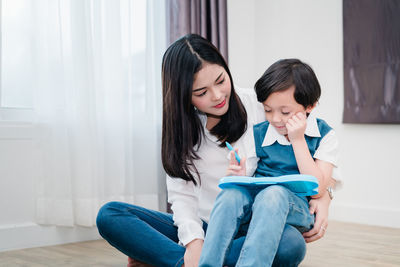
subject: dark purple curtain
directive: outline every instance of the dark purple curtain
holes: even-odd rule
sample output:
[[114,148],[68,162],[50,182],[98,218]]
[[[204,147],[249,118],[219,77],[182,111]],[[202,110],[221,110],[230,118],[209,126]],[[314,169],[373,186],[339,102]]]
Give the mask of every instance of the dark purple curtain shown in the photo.
[[227,0],[167,0],[167,37],[168,45],[184,35],[190,33],[195,33],[200,35],[212,42],[219,50],[227,62],[228,58],[227,35]]
[[344,76],[344,105],[343,122],[348,123],[400,123],[400,0],[343,0]]

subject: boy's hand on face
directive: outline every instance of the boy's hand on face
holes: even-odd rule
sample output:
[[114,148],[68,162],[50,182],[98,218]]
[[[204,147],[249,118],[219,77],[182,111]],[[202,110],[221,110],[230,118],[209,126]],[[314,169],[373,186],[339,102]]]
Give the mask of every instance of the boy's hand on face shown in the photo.
[[[241,158],[240,163],[240,165],[236,159],[233,151],[230,151],[230,162],[227,171],[227,176],[246,176],[246,158],[244,157]],[[235,149],[236,153],[238,153],[238,149]]]
[[305,114],[301,112],[299,112],[294,115],[287,121],[286,126],[288,133],[288,139],[292,142],[298,140],[304,139],[305,130],[307,125],[307,118]]

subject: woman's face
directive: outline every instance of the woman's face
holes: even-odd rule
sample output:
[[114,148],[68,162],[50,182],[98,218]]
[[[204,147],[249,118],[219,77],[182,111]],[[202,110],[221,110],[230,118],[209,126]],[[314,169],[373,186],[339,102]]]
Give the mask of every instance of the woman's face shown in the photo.
[[195,74],[192,91],[192,104],[200,111],[207,114],[208,119],[207,124],[207,128],[209,129],[216,125],[219,121],[221,116],[227,112],[229,108],[229,100],[231,93],[231,82],[228,74],[222,66],[216,64],[204,63],[202,68]]

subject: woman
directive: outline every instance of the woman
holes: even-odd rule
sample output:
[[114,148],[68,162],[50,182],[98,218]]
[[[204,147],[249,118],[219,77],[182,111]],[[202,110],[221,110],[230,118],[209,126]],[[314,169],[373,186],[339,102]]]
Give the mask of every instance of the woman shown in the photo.
[[[192,34],[183,37],[171,45],[164,54],[162,67],[163,97],[162,160],[167,177],[168,200],[171,204],[174,215],[163,213],[124,203],[112,202],[103,206],[98,215],[97,224],[100,234],[112,245],[131,258],[129,264],[145,263],[157,266],[197,266],[201,251],[208,220],[215,198],[219,191],[218,180],[224,175],[229,162],[227,158],[228,151],[224,144],[225,140],[236,145],[244,156],[249,155],[252,133],[252,125],[263,120],[263,111],[252,90],[244,90],[238,95],[233,85],[231,75],[223,58],[215,47],[207,40],[197,35]],[[310,204],[310,213],[317,211],[315,227],[303,237],[298,231],[289,225],[285,226],[273,266],[297,266],[305,256],[305,241],[313,241],[323,236],[327,221],[328,210],[330,199],[326,197],[314,200]],[[224,265],[234,266],[245,238],[246,232],[238,234],[231,247]],[[247,175],[252,175],[256,167],[256,160],[250,156],[247,160]]]

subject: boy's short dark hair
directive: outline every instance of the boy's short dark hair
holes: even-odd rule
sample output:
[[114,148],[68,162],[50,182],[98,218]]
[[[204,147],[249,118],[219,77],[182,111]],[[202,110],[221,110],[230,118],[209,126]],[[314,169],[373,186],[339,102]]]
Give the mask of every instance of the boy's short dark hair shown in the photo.
[[294,97],[297,103],[301,104],[306,108],[311,105],[312,105],[318,101],[321,93],[320,85],[314,72],[310,66],[298,59],[283,59],[272,64],[258,80],[255,85],[255,89],[258,101],[263,103],[273,92],[283,91],[294,85],[295,87]]

